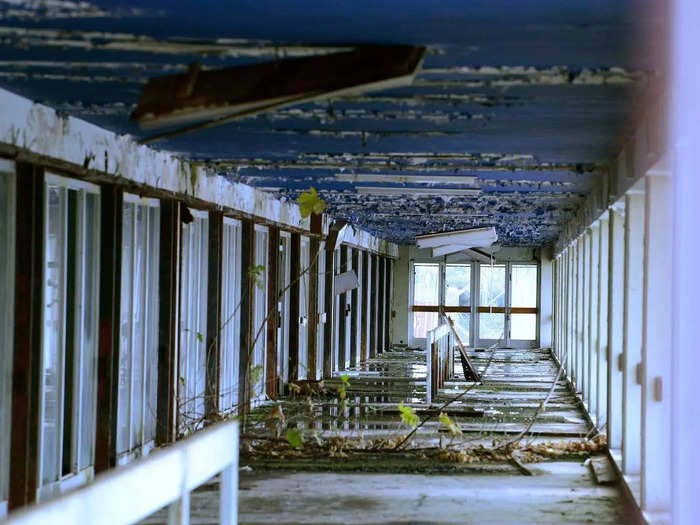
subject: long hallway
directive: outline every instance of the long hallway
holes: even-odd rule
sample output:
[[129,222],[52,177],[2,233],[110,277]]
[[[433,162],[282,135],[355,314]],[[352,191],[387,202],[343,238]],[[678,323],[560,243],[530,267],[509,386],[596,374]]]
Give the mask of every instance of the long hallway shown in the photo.
[[[482,383],[449,380],[431,405],[425,403],[425,351],[395,348],[357,369],[344,372],[345,378],[326,381],[322,392],[309,392],[316,384],[302,383],[306,391],[256,410],[246,424],[241,447],[240,520],[244,523],[626,523],[626,515],[618,485],[597,482],[588,458],[605,465],[604,438],[589,424],[580,405],[563,377],[556,381],[559,371],[548,349],[506,349],[470,351],[469,356],[482,375]],[[215,482],[192,493],[192,523],[216,523],[218,490]],[[412,429],[401,419],[399,405],[411,407],[422,423],[416,434],[402,446],[396,448]],[[438,414],[445,413],[458,428],[450,428]],[[468,394],[440,409],[467,389]],[[146,522],[162,523],[163,514]],[[339,390],[346,390],[345,410]],[[460,373],[460,364],[455,362],[454,371]],[[295,442],[289,430],[300,438]]]

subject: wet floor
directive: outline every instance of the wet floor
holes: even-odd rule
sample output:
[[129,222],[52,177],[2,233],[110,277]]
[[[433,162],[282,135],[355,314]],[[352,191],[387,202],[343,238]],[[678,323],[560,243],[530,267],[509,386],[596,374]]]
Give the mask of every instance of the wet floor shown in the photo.
[[[387,353],[324,382],[324,390],[310,395],[296,395],[258,409],[245,424],[239,489],[241,523],[625,523],[625,514],[618,486],[598,486],[585,462],[592,453],[601,453],[601,447],[585,448],[602,440],[587,419],[576,397],[563,380],[556,381],[558,370],[547,349],[470,351],[470,358],[482,374],[482,383],[468,383],[459,377],[461,366],[456,362],[454,377],[434,397],[432,405],[426,403],[425,352],[404,349]],[[217,518],[217,481],[195,491],[192,500],[193,523],[215,523]],[[420,420],[430,418],[399,451],[392,450],[412,429],[400,417],[399,404],[411,407]],[[488,453],[517,438],[522,445],[524,473],[500,454]],[[284,439],[290,428],[304,441],[296,449]],[[437,419],[442,411],[460,428],[457,434]],[[163,512],[147,521],[156,524],[165,518]],[[555,455],[537,455],[538,450],[555,451]],[[540,407],[547,398],[546,410]]]

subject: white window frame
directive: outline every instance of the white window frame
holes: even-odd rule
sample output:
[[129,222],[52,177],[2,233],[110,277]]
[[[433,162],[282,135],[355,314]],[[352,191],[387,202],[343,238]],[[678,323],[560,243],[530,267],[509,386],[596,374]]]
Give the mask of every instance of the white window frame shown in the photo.
[[254,385],[250,377],[252,395],[251,400],[253,407],[266,399],[266,393],[267,361],[266,357],[267,349],[267,340],[266,333],[268,309],[268,299],[267,295],[269,263],[268,259],[269,249],[269,230],[267,226],[256,224],[254,228],[255,265],[264,267],[263,271],[257,278],[258,283],[254,287],[253,316],[253,331],[251,340],[257,339],[251,353],[250,360],[250,368],[252,372],[257,366],[262,366],[262,372],[258,381]]
[[[500,347],[529,348],[539,347],[540,335],[541,271],[540,263],[536,261],[494,261],[494,265],[505,266],[505,298],[506,312],[504,316],[504,336],[501,340],[485,339],[480,337],[479,328],[479,315],[480,267],[482,263],[475,261],[460,261],[411,260],[409,276],[409,314],[408,333],[410,345],[423,348],[425,344],[425,338],[415,338],[414,333],[413,307],[415,300],[415,265],[437,265],[439,269],[438,273],[439,279],[438,306],[445,305],[446,267],[457,265],[471,265],[470,340],[462,342],[471,346],[490,346],[500,342]],[[512,266],[532,266],[537,268],[537,293],[536,338],[532,340],[515,340],[510,338],[510,323]],[[438,318],[438,325],[442,322]]]
[[179,353],[178,366],[178,427],[181,434],[188,434],[202,427],[204,423],[206,407],[205,399],[206,391],[206,378],[207,311],[209,214],[205,211],[190,209],[193,219],[189,224],[183,224],[181,230],[181,264]]
[[[94,441],[96,417],[97,351],[98,338],[96,333],[92,355],[83,337],[76,337],[74,389],[73,405],[71,454],[73,462],[70,473],[63,474],[64,401],[66,380],[64,362],[59,366],[58,377],[60,389],[57,393],[58,406],[57,446],[56,457],[57,479],[44,481],[44,464],[45,454],[44,445],[45,393],[47,389],[44,377],[40,379],[40,405],[39,450],[37,500],[41,501],[85,483],[94,477]],[[44,209],[44,246],[48,246],[48,204],[49,186],[63,189],[64,208],[61,227],[64,227],[63,242],[64,274],[62,278],[63,310],[59,337],[62,339],[59,359],[64,361],[66,356],[65,325],[67,317],[65,302],[67,298],[66,281],[68,272],[77,271],[76,285],[78,289],[75,297],[82,298],[85,291],[85,275],[90,270],[98,280],[99,249],[100,187],[87,182],[46,173],[44,185],[45,190]],[[77,257],[78,269],[68,268],[67,253],[68,232],[67,199],[69,190],[78,191],[78,219],[76,236],[78,247]],[[85,229],[89,220],[85,217],[85,193],[97,195],[95,225],[96,238],[95,255],[91,269],[86,268],[84,257],[86,246]],[[92,312],[85,312],[85,303],[80,300],[76,300],[76,334],[81,331],[85,315],[92,315],[93,325],[97,331],[99,300],[99,280],[95,286],[94,307]],[[92,357],[92,379],[83,377],[85,360]],[[47,262],[44,256],[43,267],[42,304],[45,304]],[[86,431],[82,427],[84,410],[91,410],[90,427]],[[44,370],[44,340],[42,335],[42,346],[40,370]],[[90,457],[85,465],[81,457],[86,446]],[[42,334],[45,329],[45,317],[46,309],[42,307]],[[92,397],[86,380],[92,380]],[[86,444],[83,439],[82,431],[88,433]]]
[[[278,272],[278,308],[279,315],[278,336],[277,363],[279,381],[283,384],[289,381],[289,365],[290,321],[289,317],[290,307],[291,259],[291,233],[284,231],[280,231],[280,244],[279,248],[280,252]],[[284,290],[285,290],[280,298],[279,294]]]
[[300,235],[300,272],[304,272],[299,279],[299,320],[298,343],[298,379],[302,380],[308,378],[308,364],[309,330],[310,278],[310,272],[307,271],[310,265],[310,239],[306,236]]
[[[128,205],[133,211],[130,232],[122,231],[122,248],[120,326],[120,368],[119,381],[128,380],[128,399],[118,397],[117,438],[117,464],[124,464],[149,453],[154,447],[156,430],[156,405],[158,345],[158,292],[160,237],[158,229],[160,222],[160,200],[150,198],[142,198],[125,192],[123,199],[124,211]],[[137,263],[137,242],[139,238],[145,241],[142,246],[145,262],[141,278],[135,279]],[[121,424],[121,414],[125,409],[128,421],[127,439],[128,445],[125,450],[120,450]],[[137,236],[136,212],[137,206],[145,210],[142,237]],[[127,378],[122,378],[122,359],[125,355],[129,361],[129,373]],[[141,359],[141,373],[140,384],[134,377],[136,359]],[[136,333],[135,313],[139,311],[141,333]],[[139,439],[134,439],[134,428],[140,428]],[[125,328],[129,331],[128,338],[123,338]],[[130,242],[129,249],[125,250],[126,241]],[[138,411],[134,410],[136,402],[140,405]],[[127,262],[125,258],[128,252],[131,260]],[[135,420],[136,414],[140,414],[140,421]],[[128,292],[129,305],[125,304]],[[129,273],[124,273],[129,263]],[[140,289],[136,288],[136,283],[141,283]],[[136,307],[136,301],[140,302],[140,308]],[[142,387],[137,391],[138,383]]]
[[0,519],[6,516],[8,509],[10,470],[11,405],[12,393],[12,359],[13,355],[15,260],[16,184],[15,166],[13,162],[0,159],[0,177],[7,178],[7,191],[4,195],[0,195],[0,200],[5,200],[5,206],[0,207],[0,244],[4,247],[6,256],[0,272],[0,347],[4,350],[0,352],[0,425],[5,436],[0,445]]
[[240,320],[241,298],[241,256],[242,226],[240,221],[229,217],[223,217],[222,279],[221,308],[220,348],[219,409],[220,413],[228,413],[236,410],[239,400],[240,368]]

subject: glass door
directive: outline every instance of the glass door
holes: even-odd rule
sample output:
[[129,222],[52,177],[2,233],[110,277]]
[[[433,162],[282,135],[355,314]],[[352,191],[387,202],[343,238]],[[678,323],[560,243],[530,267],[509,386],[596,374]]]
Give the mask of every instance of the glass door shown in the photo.
[[533,264],[519,264],[511,263],[511,276],[509,310],[509,346],[532,347],[536,345],[538,338],[538,266]]
[[506,310],[507,296],[506,264],[479,264],[479,293],[477,346],[490,346],[497,343],[499,347],[507,344]]
[[415,263],[413,267],[413,276],[412,283],[413,291],[412,318],[410,339],[413,346],[424,347],[427,332],[438,326],[438,313],[440,302],[440,264],[435,263],[425,264]]

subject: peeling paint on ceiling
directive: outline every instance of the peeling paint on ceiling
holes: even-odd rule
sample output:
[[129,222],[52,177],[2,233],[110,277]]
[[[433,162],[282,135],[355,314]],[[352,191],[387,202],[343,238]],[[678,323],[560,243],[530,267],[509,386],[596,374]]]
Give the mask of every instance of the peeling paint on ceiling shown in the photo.
[[[502,245],[537,246],[552,243],[601,173],[601,165],[620,149],[643,94],[659,76],[654,58],[631,50],[640,26],[654,22],[644,19],[647,0],[558,0],[478,2],[447,0],[436,5],[410,0],[340,2],[264,0],[231,5],[207,0],[199,1],[194,15],[191,3],[180,0],[104,0],[78,1],[0,0],[0,86],[122,134],[145,135],[129,118],[148,77],[182,72],[195,59],[206,69],[342,51],[359,44],[397,43],[427,46],[424,65],[412,86],[320,101],[284,108],[217,128],[160,142],[154,145],[214,168],[222,176],[267,190],[286,200],[313,185],[328,202],[330,213],[376,235],[402,243],[411,243],[417,234],[495,225]],[[390,187],[396,195],[358,194],[357,187]],[[401,194],[401,188],[435,190],[435,196]],[[445,195],[448,188],[479,190],[475,195]],[[370,183],[353,180],[352,175],[377,175]],[[399,182],[382,183],[381,175],[404,176]]]

